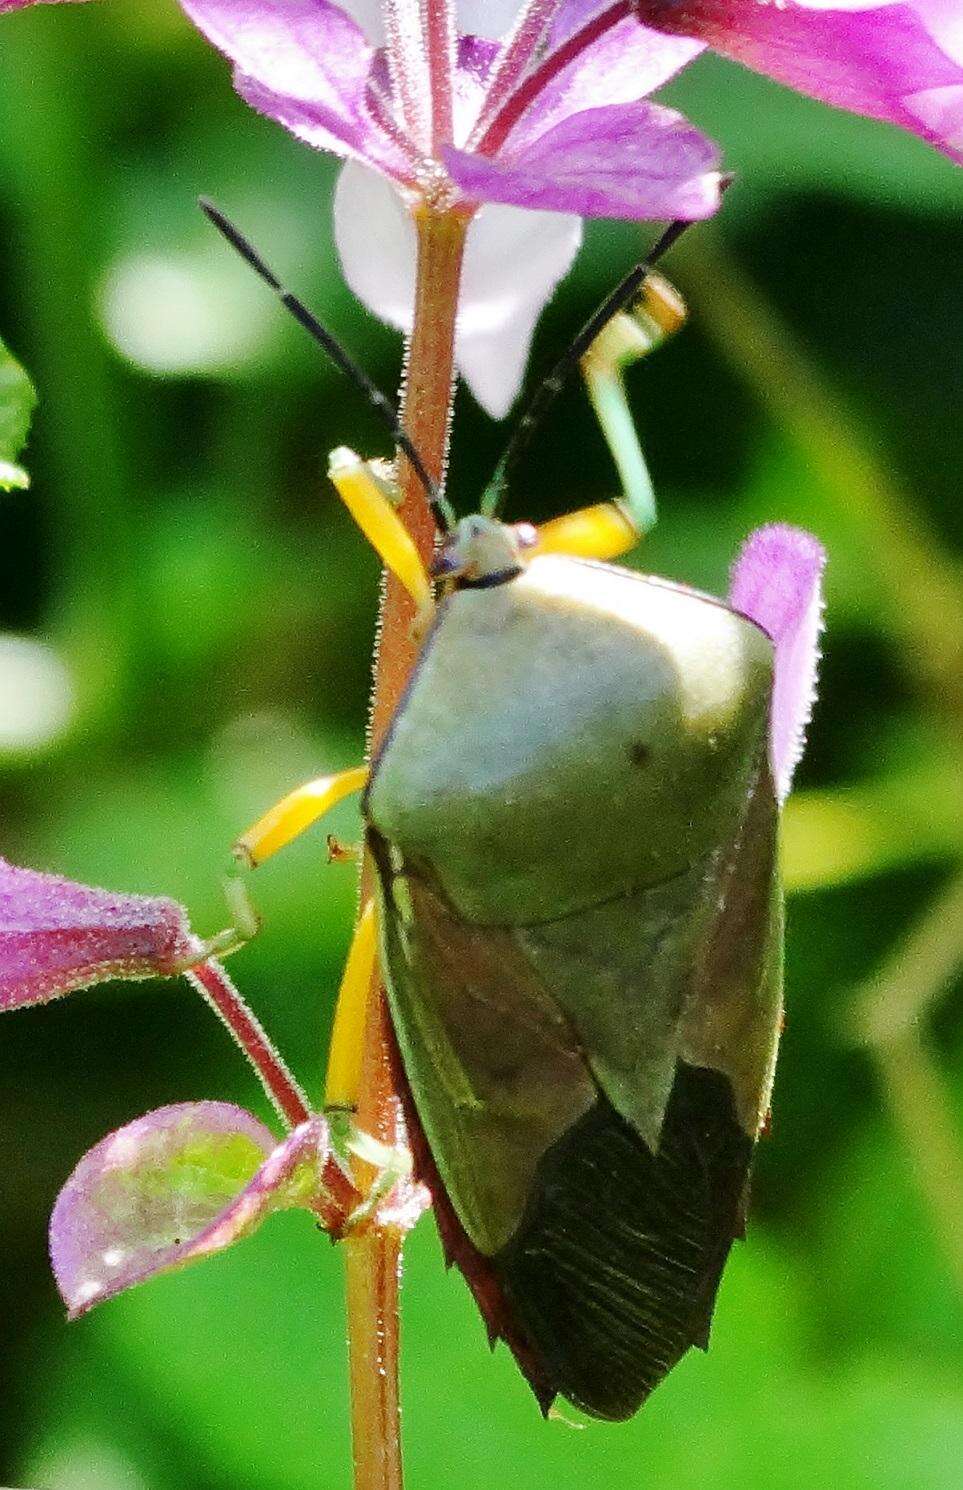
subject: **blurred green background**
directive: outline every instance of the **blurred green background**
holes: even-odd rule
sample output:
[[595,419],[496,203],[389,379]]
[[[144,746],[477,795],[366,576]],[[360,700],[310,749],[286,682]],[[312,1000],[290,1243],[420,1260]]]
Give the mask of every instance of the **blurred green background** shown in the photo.
[[[643,555],[646,567],[720,591],[738,538],[762,519],[800,520],[821,536],[831,554],[822,695],[785,836],[789,884],[788,1011],[771,1136],[759,1155],[751,1233],[727,1271],[709,1356],[692,1353],[628,1427],[544,1425],[503,1349],[491,1359],[463,1284],[444,1272],[430,1219],[410,1239],[404,1293],[406,1446],[411,1487],[571,1487],[592,1483],[691,1490],[957,1490],[963,1474],[961,1133],[963,1129],[963,1011],[954,974],[963,935],[963,508],[961,504],[963,173],[891,129],[834,114],[724,65],[704,60],[671,89],[673,99],[721,142],[737,177],[719,222],[679,246],[672,270],[694,309],[690,329],[629,379],[663,518]],[[328,211],[334,168],[234,98],[225,68],[169,3],[116,1],[3,16],[0,44],[0,333],[33,373],[41,399],[27,456],[34,488],[0,497],[0,851],[13,860],[112,887],[174,894],[204,932],[223,924],[219,877],[232,836],[284,788],[360,754],[378,569],[321,476],[330,446],[385,449],[376,423],[202,221],[193,200],[206,190],[238,219],[389,387],[398,381],[399,342],[353,304],[338,275]],[[45,1262],[45,1218],[72,1165],[105,1132],[154,1105],[208,1096],[264,1106],[220,1028],[183,985],[102,988],[2,1022],[0,1042],[0,1481],[50,1490],[324,1490],[349,1484],[340,1260],[302,1216],[283,1217],[225,1257],[137,1291],[68,1329]],[[231,969],[314,1093],[355,896],[352,871],[326,865],[320,834],[265,868],[256,887],[267,928]],[[572,388],[541,438],[514,512],[534,518],[611,493],[612,471],[579,387]],[[534,358],[543,366],[650,234],[602,223],[541,323]],[[473,504],[505,434],[459,394],[451,491],[463,510]]]

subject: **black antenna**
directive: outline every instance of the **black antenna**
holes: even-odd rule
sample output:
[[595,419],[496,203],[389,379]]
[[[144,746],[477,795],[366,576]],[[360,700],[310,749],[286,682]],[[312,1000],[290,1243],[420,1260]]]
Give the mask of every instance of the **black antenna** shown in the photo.
[[396,407],[346,350],[312,313],[300,299],[286,289],[252,244],[212,201],[202,196],[197,200],[201,210],[237,252],[277,295],[285,307],[323,349],[335,366],[359,388],[387,427],[395,442],[409,462],[423,485],[436,520],[443,531],[450,532],[455,524],[455,513],[427,469],[418,451],[403,426]]
[[575,367],[606,325],[637,298],[650,271],[690,225],[689,220],[676,220],[666,229],[645,258],[627,273],[586,322],[551,370],[536,386],[522,412],[482,499],[481,509],[486,515],[497,517],[502,509],[512,476],[534,433]]

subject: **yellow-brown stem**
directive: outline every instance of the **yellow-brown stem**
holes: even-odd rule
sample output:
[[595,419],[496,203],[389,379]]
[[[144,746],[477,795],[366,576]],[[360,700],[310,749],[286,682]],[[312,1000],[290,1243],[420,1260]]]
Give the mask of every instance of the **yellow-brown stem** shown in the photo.
[[[345,1241],[355,1490],[400,1490],[402,1482],[398,1379],[398,1292],[402,1239],[394,1231],[371,1230]],[[402,411],[405,426],[429,472],[440,480],[445,466],[452,392],[454,329],[467,219],[454,213],[441,214],[422,208],[416,214],[418,253],[415,315],[408,353]],[[380,612],[368,749],[375,753],[384,737],[417,656],[417,641],[411,636],[416,607],[406,589],[389,573],[385,578]],[[400,1102],[394,1088],[391,1029],[380,977],[376,977],[370,990],[357,1118],[359,1127],[390,1145],[397,1141]],[[433,552],[436,530],[423,487],[407,461],[401,460],[399,474],[402,491],[401,516],[426,563]],[[362,905],[373,891],[371,863],[366,860],[362,873]]]

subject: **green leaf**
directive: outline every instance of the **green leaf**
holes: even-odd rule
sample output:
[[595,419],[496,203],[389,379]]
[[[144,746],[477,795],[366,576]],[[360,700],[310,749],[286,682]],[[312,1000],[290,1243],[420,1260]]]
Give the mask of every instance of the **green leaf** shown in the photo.
[[34,388],[26,372],[0,340],[0,490],[23,489],[29,486],[29,475],[16,459],[25,445],[33,411],[37,400]]

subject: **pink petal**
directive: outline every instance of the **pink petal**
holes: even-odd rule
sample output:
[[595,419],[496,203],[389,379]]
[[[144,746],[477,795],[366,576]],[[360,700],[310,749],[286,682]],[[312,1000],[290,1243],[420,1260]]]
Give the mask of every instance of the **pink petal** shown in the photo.
[[748,0],[636,0],[640,20],[672,35],[696,38],[720,52],[807,95],[858,114],[892,122],[927,139],[955,159],[963,161],[963,64],[941,47],[917,10],[911,4],[893,4],[858,10],[848,8],[816,9],[788,0],[775,4]]
[[359,104],[359,121],[349,129],[337,126],[327,110],[316,105],[264,87],[256,80],[238,71],[234,74],[234,84],[237,92],[252,109],[282,126],[291,134],[313,148],[331,152],[345,159],[360,160],[392,178],[407,183],[412,179],[412,165],[408,156],[385,135],[368,111],[363,99]]
[[327,1127],[319,1115],[298,1127],[279,1147],[270,1131],[250,1114],[226,1102],[174,1104],[144,1115],[104,1139],[84,1156],[58,1196],[50,1222],[50,1248],[54,1275],[71,1317],[77,1317],[110,1297],[155,1275],[221,1251],[254,1230],[273,1209],[309,1204],[328,1150]]
[[637,103],[585,110],[558,123],[538,137],[516,147],[512,138],[494,159],[452,149],[444,150],[445,165],[467,198],[590,216],[637,219],[705,218],[720,205],[719,162],[716,148],[677,112],[646,102]]
[[496,43],[474,36],[460,36],[458,40],[453,92],[453,140],[459,144],[466,140],[476,120],[482,105],[491,68],[499,53],[499,47]]
[[181,0],[183,9],[206,38],[235,64],[235,87],[250,105],[314,146],[371,161],[386,169],[401,159],[374,120],[366,102],[366,88],[374,54],[358,25],[340,8],[326,0]]
[[[541,133],[548,123],[582,109],[596,106],[601,102],[610,105],[641,99],[669,81],[690,61],[705,49],[704,43],[688,37],[672,36],[649,29],[630,16],[606,31],[554,77],[523,118],[517,133]],[[605,5],[597,3],[589,4],[564,4],[553,26],[553,43],[557,47]]]
[[776,655],[770,743],[773,774],[780,801],[788,795],[793,773],[803,751],[806,729],[815,699],[819,633],[823,608],[821,582],[826,556],[817,539],[799,529],[779,524],[760,528],[748,537],[732,569],[729,605],[757,623],[773,640]]
[[0,1011],[43,1002],[83,986],[112,978],[138,978],[173,975],[184,960],[195,954],[198,944],[189,931],[185,910],[169,899],[106,892],[51,875],[20,868],[0,859]]

